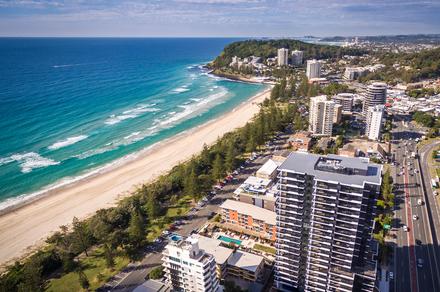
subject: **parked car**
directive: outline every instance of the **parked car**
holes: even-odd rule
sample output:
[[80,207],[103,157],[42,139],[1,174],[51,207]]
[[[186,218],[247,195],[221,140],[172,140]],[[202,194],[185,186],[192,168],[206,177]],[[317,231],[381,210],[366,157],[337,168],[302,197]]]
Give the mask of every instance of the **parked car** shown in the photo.
[[392,280],[394,279],[394,276],[393,272],[389,272],[389,279]]
[[423,259],[419,258],[417,261],[417,265],[420,269],[421,268],[423,267],[423,263],[424,263]]
[[417,245],[422,245],[422,241],[420,239],[416,239],[415,242]]
[[418,216],[414,214],[413,216],[413,220],[418,220]]
[[417,203],[420,207],[423,203],[421,199],[418,199],[417,202]]
[[408,232],[409,228],[405,225],[403,225],[403,231]]

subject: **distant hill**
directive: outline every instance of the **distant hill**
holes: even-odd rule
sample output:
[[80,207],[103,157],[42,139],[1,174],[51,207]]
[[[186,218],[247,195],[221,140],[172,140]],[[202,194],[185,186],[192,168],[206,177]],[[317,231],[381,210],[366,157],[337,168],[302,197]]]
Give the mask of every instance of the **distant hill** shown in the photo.
[[312,44],[290,39],[278,39],[276,40],[250,40],[234,42],[226,46],[221,54],[213,61],[212,66],[216,68],[221,68],[227,66],[232,61],[232,57],[237,56],[241,58],[252,56],[258,56],[265,59],[277,56],[277,50],[280,48],[286,48],[290,50],[300,50],[304,51],[304,59],[320,59],[337,58],[346,55],[355,55],[357,56],[362,55],[368,51],[352,48],[345,48],[336,46]]

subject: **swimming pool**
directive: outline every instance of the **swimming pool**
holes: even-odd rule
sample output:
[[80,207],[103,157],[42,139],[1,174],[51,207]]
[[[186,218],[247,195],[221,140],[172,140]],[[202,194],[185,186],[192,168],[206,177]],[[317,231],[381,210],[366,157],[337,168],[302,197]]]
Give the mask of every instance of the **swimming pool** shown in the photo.
[[181,240],[182,238],[182,237],[176,234],[171,234],[173,235],[169,236],[169,239],[172,241],[176,242]]
[[233,243],[237,245],[241,245],[242,241],[240,240],[235,239],[225,236],[222,235],[217,238],[218,239],[224,242],[229,243]]

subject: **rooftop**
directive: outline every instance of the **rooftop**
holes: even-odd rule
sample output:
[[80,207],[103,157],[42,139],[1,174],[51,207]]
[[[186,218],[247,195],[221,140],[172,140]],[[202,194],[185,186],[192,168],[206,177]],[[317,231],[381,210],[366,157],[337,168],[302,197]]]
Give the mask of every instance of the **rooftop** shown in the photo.
[[331,154],[327,156],[296,152],[292,152],[283,164],[278,169],[308,174],[313,176],[317,179],[322,180],[338,182],[347,185],[364,186],[364,183],[368,183],[377,185],[381,185],[381,174],[382,166],[377,164],[369,163],[369,160],[364,158],[357,158],[341,156]]
[[275,162],[274,160],[270,159],[265,163],[264,163],[262,167],[259,168],[257,172],[257,176],[260,175],[264,175],[268,176],[272,175],[272,173],[276,171],[276,170],[280,164],[279,162]]
[[272,225],[276,225],[276,213],[272,211],[253,205],[233,200],[226,200],[220,207],[225,209],[238,211],[238,213],[253,217],[255,219],[260,220]]
[[231,255],[233,252],[233,250],[222,246],[220,246],[221,241],[216,239],[211,238],[199,235],[193,235],[198,237],[199,243],[199,248],[205,251],[205,252],[213,255],[217,264],[221,265],[225,263]]
[[249,253],[245,252],[237,251],[228,259],[228,264],[235,267],[249,271],[253,273],[255,272],[263,260],[264,260],[263,257]]

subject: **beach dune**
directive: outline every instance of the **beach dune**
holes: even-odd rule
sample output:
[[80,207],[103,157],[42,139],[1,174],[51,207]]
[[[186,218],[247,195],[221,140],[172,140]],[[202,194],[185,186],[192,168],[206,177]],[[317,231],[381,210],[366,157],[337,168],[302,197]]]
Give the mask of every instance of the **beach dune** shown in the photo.
[[217,138],[234,129],[245,125],[259,110],[258,104],[270,96],[270,89],[258,94],[229,112],[196,128],[161,142],[141,154],[134,160],[114,167],[113,169],[53,191],[49,195],[0,216],[0,263],[2,267],[30,253],[43,243],[46,237],[58,230],[60,226],[70,224],[75,216],[81,219],[92,215],[99,209],[113,206],[120,198],[134,190],[136,186],[153,180],[168,171],[176,164],[187,159],[201,151],[205,143],[209,145],[215,142]]

